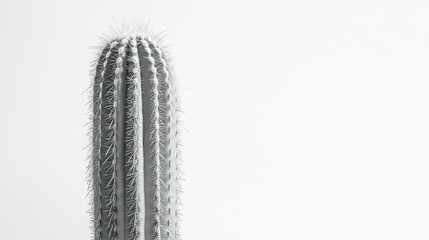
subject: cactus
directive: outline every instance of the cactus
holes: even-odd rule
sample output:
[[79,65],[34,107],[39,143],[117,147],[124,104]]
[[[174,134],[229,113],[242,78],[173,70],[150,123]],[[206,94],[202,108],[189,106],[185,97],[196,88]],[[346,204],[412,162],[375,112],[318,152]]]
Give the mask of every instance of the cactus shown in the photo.
[[181,189],[180,182],[181,176],[180,165],[181,165],[179,144],[179,107],[176,82],[168,56],[163,48],[149,36],[131,33],[108,40],[102,46],[92,67],[92,81],[90,98],[90,149],[88,169],[88,176],[90,200],[91,230],[94,240],[173,240],[180,239],[179,226],[180,214],[179,210]]

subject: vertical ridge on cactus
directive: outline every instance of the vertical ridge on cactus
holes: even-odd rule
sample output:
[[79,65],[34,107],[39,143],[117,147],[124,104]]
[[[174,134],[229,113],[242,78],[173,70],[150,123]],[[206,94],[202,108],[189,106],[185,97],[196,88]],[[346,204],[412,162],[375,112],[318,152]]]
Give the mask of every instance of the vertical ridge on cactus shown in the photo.
[[153,169],[152,186],[153,197],[151,201],[153,205],[153,218],[155,233],[154,239],[156,240],[161,238],[161,224],[160,220],[161,206],[161,186],[160,172],[161,168],[160,159],[160,126],[159,119],[160,121],[159,110],[159,89],[158,84],[157,69],[155,66],[155,61],[153,57],[148,43],[146,39],[141,38],[143,48],[142,52],[148,63],[146,71],[150,86],[150,95],[151,101],[148,101],[151,106],[148,107],[151,109],[150,114],[150,120],[149,125],[151,130],[149,133],[150,137],[153,141],[151,145],[147,147],[152,151],[150,153],[153,158],[153,162],[151,168]]
[[88,169],[89,193],[91,197],[91,231],[93,240],[173,240],[180,239],[179,230],[179,209],[181,188],[179,182],[181,180],[180,163],[178,116],[179,109],[176,82],[167,54],[151,37],[140,34],[124,34],[103,44],[92,72],[93,78],[91,95],[90,130],[91,146]]
[[175,219],[173,216],[174,212],[173,206],[175,201],[173,191],[174,193],[173,176],[175,173],[174,167],[175,167],[173,158],[175,149],[174,141],[175,137],[172,127],[172,121],[173,119],[171,93],[172,90],[169,81],[169,72],[161,49],[157,46],[151,43],[150,47],[155,54],[155,60],[159,65],[160,70],[158,71],[161,87],[164,88],[160,111],[161,116],[164,120],[165,125],[161,127],[161,134],[164,134],[164,140],[162,144],[165,150],[165,155],[163,157],[167,166],[164,177],[164,191],[166,194],[163,200],[165,208],[163,210],[166,217],[164,224],[165,226],[163,233],[166,237],[166,239],[175,239],[176,232],[174,231]]

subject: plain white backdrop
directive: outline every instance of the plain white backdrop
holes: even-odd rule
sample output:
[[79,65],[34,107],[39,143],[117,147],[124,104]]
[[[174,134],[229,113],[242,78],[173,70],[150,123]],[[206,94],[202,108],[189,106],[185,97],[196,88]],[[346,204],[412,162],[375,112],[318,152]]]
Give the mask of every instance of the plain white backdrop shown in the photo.
[[266,240],[271,239],[300,240],[423,240],[429,237],[429,1],[276,1],[272,0],[256,1],[222,0],[218,1],[114,1],[2,0],[0,8],[0,87],[0,164],[0,230],[2,239],[83,240],[90,238],[86,175],[86,147],[87,95],[80,95],[89,85],[88,69],[94,53],[89,47],[98,44],[98,37],[117,22],[149,22],[155,33],[168,32],[164,40],[174,55],[176,69],[180,78],[184,117],[184,167],[186,178],[184,182],[182,240]]

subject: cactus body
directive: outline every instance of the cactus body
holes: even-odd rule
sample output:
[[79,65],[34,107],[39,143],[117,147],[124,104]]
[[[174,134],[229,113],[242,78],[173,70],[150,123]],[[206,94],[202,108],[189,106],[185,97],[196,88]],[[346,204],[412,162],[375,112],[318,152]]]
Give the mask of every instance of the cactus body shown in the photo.
[[98,240],[179,240],[178,223],[179,219],[180,165],[177,89],[165,51],[151,38],[140,35],[131,34],[109,41],[103,48],[94,67],[91,97],[91,149],[89,171],[90,178],[91,210],[93,239]]

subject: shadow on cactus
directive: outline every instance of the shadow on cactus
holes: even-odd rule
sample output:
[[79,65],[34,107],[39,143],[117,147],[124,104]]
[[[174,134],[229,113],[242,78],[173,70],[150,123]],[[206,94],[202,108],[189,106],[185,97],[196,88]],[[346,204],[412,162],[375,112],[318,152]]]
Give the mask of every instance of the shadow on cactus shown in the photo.
[[118,36],[110,39],[101,47],[92,71],[90,133],[91,141],[90,159],[88,169],[89,193],[91,197],[91,231],[95,240],[127,240],[134,239],[147,240],[180,239],[178,224],[180,217],[179,209],[181,188],[179,183],[181,178],[180,166],[178,100],[176,82],[166,50],[148,35],[131,33]]

